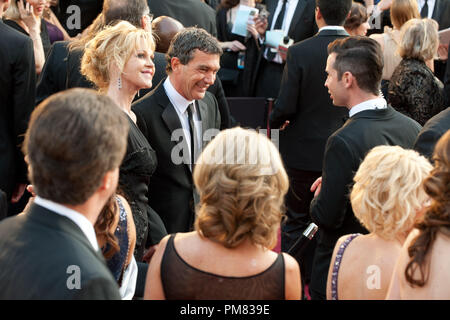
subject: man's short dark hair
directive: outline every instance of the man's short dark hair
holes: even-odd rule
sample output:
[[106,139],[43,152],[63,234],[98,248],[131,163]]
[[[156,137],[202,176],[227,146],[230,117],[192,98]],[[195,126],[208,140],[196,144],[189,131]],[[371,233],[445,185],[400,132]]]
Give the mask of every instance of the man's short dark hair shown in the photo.
[[129,22],[138,28],[142,28],[141,19],[145,14],[149,13],[149,9],[148,4],[146,0],[104,0],[102,12],[104,16],[105,25],[109,25],[119,20],[124,20]]
[[78,205],[83,203],[99,188],[106,173],[119,167],[125,153],[128,133],[128,122],[124,114],[110,97],[96,93],[94,90],[77,88],[62,92],[51,96],[45,100],[33,111],[25,138],[23,149],[29,164],[29,176],[37,195],[44,198],[61,204]]
[[201,28],[192,27],[186,28],[177,33],[172,40],[166,56],[168,62],[166,70],[169,74],[172,71],[171,66],[171,59],[176,56],[184,66],[187,64],[193,59],[193,54],[196,49],[208,54],[214,54],[221,55],[223,52],[217,39],[211,35],[205,30]]
[[327,25],[331,25],[342,26],[344,23],[348,15],[352,5],[352,0],[316,0],[316,7],[319,8],[324,20]]
[[374,40],[368,37],[360,36],[351,37],[340,39],[334,41],[328,45],[328,54],[335,53],[336,57],[333,68],[337,71],[338,77],[340,80],[343,74],[348,71],[355,77],[359,88],[365,91],[378,95],[379,93],[383,67],[383,56],[380,45]]

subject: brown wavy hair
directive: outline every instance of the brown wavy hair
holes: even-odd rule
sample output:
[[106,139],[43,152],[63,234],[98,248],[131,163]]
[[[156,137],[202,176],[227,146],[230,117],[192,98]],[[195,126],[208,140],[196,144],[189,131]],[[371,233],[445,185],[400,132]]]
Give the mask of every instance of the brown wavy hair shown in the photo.
[[100,213],[94,226],[95,231],[97,238],[103,238],[106,240],[106,244],[109,244],[109,250],[102,250],[103,255],[107,261],[114,256],[120,249],[117,238],[112,231],[112,226],[115,221],[115,217],[119,209],[116,200],[115,195],[112,195],[107,202]]
[[[424,216],[423,220],[414,226],[420,231],[418,236],[412,242],[408,249],[410,260],[405,269],[405,276],[407,281],[413,286],[423,287],[427,283],[429,276],[429,253],[439,232],[450,237],[450,192],[449,188],[450,184],[450,129],[441,137],[436,146],[433,157],[435,162],[435,166],[430,175],[424,182],[424,187],[426,192],[432,199],[432,204]],[[415,272],[418,271],[418,276]]]

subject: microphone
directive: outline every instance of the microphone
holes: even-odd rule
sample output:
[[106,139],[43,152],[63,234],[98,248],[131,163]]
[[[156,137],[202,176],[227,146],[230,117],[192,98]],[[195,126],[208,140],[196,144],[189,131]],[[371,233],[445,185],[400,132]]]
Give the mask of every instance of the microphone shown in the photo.
[[305,230],[303,233],[289,249],[287,253],[293,256],[293,257],[300,258],[303,253],[304,250],[315,235],[318,230],[318,226],[314,223],[310,223],[310,224]]

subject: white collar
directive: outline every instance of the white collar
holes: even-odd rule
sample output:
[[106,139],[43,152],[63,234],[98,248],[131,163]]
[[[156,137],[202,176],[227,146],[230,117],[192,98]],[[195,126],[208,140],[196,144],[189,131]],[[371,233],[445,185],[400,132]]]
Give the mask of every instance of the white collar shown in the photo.
[[325,26],[319,29],[319,34],[321,31],[328,30],[340,30],[345,31],[344,27],[340,26],[335,26],[329,25],[331,26]]
[[349,117],[351,117],[355,115],[355,114],[366,110],[383,109],[387,108],[387,103],[385,99],[381,97],[378,98],[365,101],[352,107],[349,111]]
[[194,100],[190,101],[184,98],[173,86],[170,80],[170,76],[169,75],[165,81],[164,81],[163,85],[167,95],[169,99],[174,106],[176,108],[177,108],[180,113],[180,114],[184,114],[186,110],[191,103],[194,103]]
[[83,233],[87,238],[96,252],[99,248],[94,228],[92,224],[85,216],[78,212],[62,205],[46,199],[36,196],[33,202],[55,213],[65,217],[69,219],[75,223],[79,227]]

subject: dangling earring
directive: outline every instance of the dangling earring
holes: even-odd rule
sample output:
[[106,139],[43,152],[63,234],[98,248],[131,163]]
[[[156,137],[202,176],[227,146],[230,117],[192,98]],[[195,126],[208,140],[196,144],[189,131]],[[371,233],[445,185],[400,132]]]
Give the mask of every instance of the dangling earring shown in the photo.
[[117,83],[118,88],[119,90],[122,89],[122,85],[121,76],[119,76]]
[[140,90],[138,90],[137,96],[140,97]]

